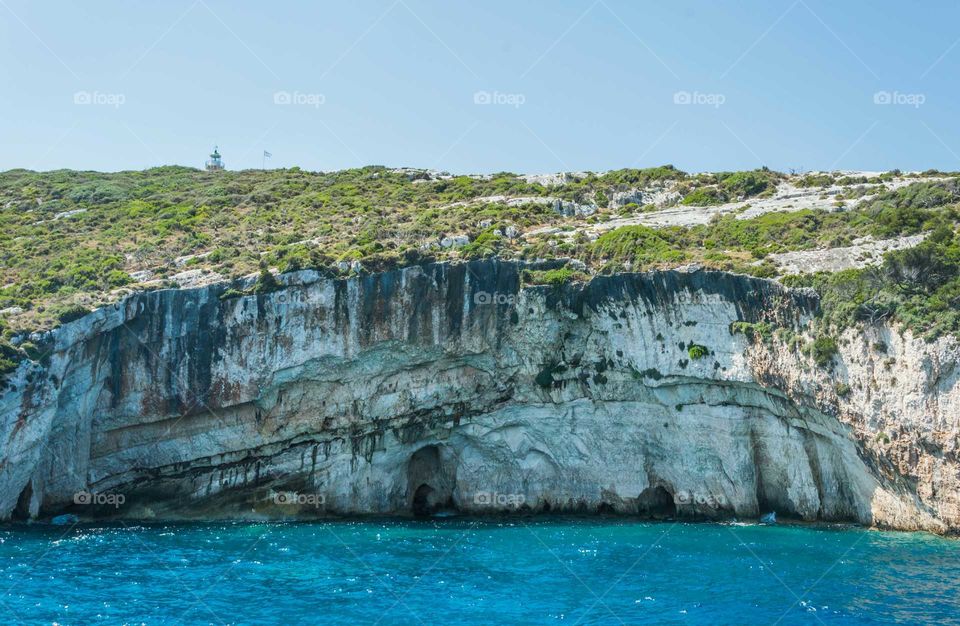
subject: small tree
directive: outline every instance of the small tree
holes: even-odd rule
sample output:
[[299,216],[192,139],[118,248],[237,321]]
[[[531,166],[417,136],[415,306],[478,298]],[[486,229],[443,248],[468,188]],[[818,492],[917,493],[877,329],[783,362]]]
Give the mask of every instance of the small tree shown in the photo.
[[834,357],[838,352],[838,348],[834,339],[828,336],[820,336],[815,339],[812,346],[812,356],[816,364],[820,367],[825,367],[831,363]]
[[273,275],[268,269],[262,268],[253,289],[254,294],[263,294],[273,292],[281,288],[281,286]]
[[955,264],[942,257],[933,245],[923,244],[915,247],[893,252],[886,255],[883,267],[885,277],[892,282],[903,292],[910,295],[919,295],[936,289],[952,278],[956,276],[960,268]]

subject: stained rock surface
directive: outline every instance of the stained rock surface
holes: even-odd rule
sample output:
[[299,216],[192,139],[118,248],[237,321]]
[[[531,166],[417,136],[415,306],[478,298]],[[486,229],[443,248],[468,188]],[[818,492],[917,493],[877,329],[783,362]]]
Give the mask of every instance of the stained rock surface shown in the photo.
[[[813,292],[789,290],[771,281],[712,271],[668,271],[595,277],[590,283],[520,288],[522,264],[492,260],[458,264],[432,264],[346,279],[330,279],[308,271],[281,276],[283,288],[271,293],[222,299],[227,285],[139,293],[38,338],[45,358],[21,364],[0,395],[0,517],[19,519],[63,514],[141,518],[284,517],[347,514],[430,514],[446,510],[480,514],[515,510],[624,513],[657,517],[754,518],[773,510],[782,518],[853,522],[892,528],[956,532],[960,529],[960,441],[960,347],[952,338],[930,343],[881,325],[846,331],[831,367],[817,367],[793,339],[808,333],[819,303]],[[744,331],[738,321],[787,329],[766,339]]]

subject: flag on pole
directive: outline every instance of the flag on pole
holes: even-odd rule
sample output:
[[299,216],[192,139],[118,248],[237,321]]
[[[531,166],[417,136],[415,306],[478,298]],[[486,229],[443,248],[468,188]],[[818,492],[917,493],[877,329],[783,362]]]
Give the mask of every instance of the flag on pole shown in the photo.
[[272,157],[272,154],[269,152],[265,150],[263,152],[263,157],[266,158]]

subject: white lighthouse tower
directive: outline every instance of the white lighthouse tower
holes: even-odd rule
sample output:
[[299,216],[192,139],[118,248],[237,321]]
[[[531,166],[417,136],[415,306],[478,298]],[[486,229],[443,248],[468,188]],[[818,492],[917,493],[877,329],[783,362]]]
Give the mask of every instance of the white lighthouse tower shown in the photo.
[[210,159],[206,161],[205,165],[207,171],[220,171],[224,169],[224,166],[217,146],[216,145],[212,154],[210,154]]

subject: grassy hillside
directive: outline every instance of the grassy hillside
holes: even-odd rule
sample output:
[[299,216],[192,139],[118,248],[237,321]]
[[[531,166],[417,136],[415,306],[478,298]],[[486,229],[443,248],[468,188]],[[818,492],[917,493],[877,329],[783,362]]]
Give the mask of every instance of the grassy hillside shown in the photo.
[[[0,308],[19,307],[34,313],[24,317],[37,327],[47,326],[72,303],[94,306],[109,292],[138,282],[136,272],[151,271],[150,282],[161,280],[187,268],[200,267],[231,277],[249,274],[265,263],[282,271],[304,267],[333,266],[339,260],[361,260],[369,270],[415,261],[423,255],[460,256],[427,247],[448,235],[467,234],[473,242],[485,231],[492,232],[510,225],[517,229],[569,221],[546,204],[511,207],[497,202],[449,206],[486,196],[548,196],[591,202],[593,190],[686,176],[671,168],[623,171],[588,177],[550,190],[507,173],[481,178],[462,176],[431,180],[426,173],[373,167],[329,173],[310,173],[296,169],[213,173],[178,167],[164,167],[138,172],[107,173],[62,171],[44,173],[16,170],[0,174]],[[486,237],[467,254],[480,253],[500,244],[483,245]],[[202,258],[181,258],[201,254]]]
[[[526,259],[573,257],[585,263],[561,277],[566,281],[594,273],[667,267],[694,262],[717,268],[782,279],[789,284],[813,286],[824,293],[828,319],[837,325],[890,316],[930,334],[960,330],[960,244],[956,235],[960,189],[956,176],[932,171],[903,180],[901,173],[857,177],[831,173],[791,176],[765,170],[690,175],[667,166],[539,180],[506,173],[476,177],[374,167],[326,173],[289,170],[205,172],[179,166],[115,173],[16,170],[0,173],[0,330],[8,338],[25,331],[50,328],[134,290],[183,285],[185,273],[198,281],[237,278],[269,268],[276,272],[315,267],[336,274],[379,270],[435,259],[465,259],[492,255]],[[861,237],[887,238],[922,233],[929,236],[918,248],[889,253],[882,265],[823,275],[783,277],[769,255],[780,252],[845,246]],[[815,202],[803,209],[789,205],[745,220],[742,212],[782,191],[813,189]],[[699,223],[651,228],[643,219],[681,209],[694,217],[720,205],[729,209]],[[531,274],[529,281],[557,282],[559,275],[544,278]],[[9,346],[0,351],[0,361],[13,359]]]

